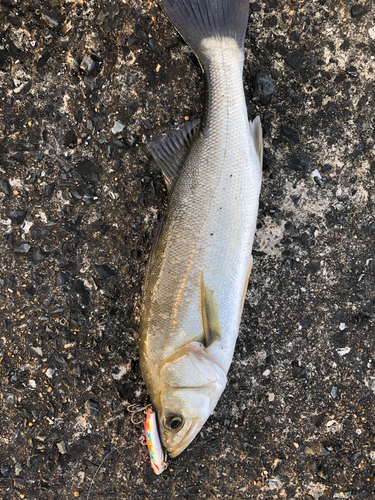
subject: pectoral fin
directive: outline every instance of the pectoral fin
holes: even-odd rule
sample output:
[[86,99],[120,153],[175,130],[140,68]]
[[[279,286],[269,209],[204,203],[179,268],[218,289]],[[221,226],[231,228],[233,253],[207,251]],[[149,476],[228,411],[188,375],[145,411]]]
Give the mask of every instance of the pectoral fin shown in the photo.
[[169,192],[172,189],[178,174],[179,170],[190,150],[196,136],[201,120],[197,118],[193,120],[185,123],[177,130],[168,132],[156,140],[151,141],[148,145],[149,149],[162,172]]
[[221,338],[219,307],[216,295],[214,291],[205,285],[204,278],[202,274],[201,283],[201,309],[203,328],[204,338],[203,343],[205,347],[209,347],[212,343]]

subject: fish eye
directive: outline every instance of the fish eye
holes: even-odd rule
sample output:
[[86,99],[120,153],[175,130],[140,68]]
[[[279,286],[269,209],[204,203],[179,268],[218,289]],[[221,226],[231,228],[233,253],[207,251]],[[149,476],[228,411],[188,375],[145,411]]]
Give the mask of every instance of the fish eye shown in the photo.
[[183,418],[177,415],[172,415],[165,419],[164,425],[167,429],[175,431],[179,430],[183,425]]

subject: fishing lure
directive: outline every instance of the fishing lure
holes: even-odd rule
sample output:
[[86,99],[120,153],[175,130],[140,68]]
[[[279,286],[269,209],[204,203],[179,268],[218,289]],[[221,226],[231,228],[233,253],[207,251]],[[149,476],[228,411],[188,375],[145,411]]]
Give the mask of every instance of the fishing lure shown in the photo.
[[168,467],[168,463],[165,461],[165,457],[159,436],[156,417],[156,413],[151,409],[147,407],[146,420],[144,424],[146,439],[151,461],[151,465],[155,473],[159,475]]

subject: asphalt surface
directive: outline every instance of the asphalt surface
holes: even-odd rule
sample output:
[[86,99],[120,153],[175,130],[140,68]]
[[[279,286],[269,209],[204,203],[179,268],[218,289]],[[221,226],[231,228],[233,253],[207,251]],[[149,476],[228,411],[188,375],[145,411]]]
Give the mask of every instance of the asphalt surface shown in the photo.
[[0,6],[0,463],[0,497],[4,499],[165,499],[176,498],[227,499],[375,499],[375,325],[375,165],[374,152],[375,8],[372,2],[337,0],[270,0],[251,3],[244,77],[250,119],[260,114],[264,128],[265,159],[253,268],[237,346],[224,395],[201,433],[181,456],[170,461],[169,469],[158,478],[152,471],[142,441],[142,424],[132,424],[127,406],[149,402],[139,369],[137,342],[141,293],[149,251],[167,200],[165,184],[147,149],[147,142],[203,112],[204,80],[197,60],[153,1],[1,1]]

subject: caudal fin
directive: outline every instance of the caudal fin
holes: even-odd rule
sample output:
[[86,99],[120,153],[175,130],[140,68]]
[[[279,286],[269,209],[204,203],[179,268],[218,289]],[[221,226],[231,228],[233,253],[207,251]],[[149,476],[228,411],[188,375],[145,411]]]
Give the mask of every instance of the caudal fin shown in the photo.
[[217,38],[226,37],[234,39],[242,51],[244,47],[244,39],[248,21],[249,9],[249,0],[161,0],[162,7],[170,20],[203,64],[200,46],[202,40],[206,38],[217,37]]

